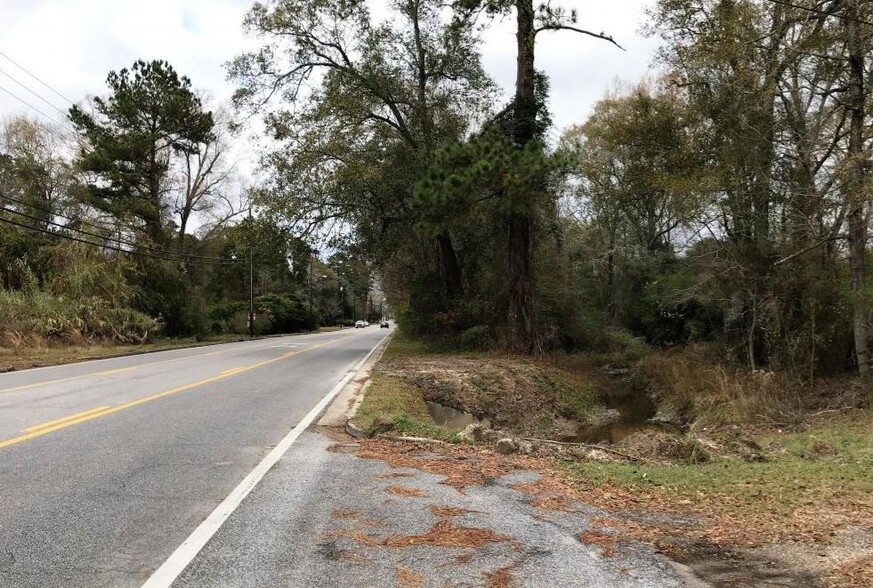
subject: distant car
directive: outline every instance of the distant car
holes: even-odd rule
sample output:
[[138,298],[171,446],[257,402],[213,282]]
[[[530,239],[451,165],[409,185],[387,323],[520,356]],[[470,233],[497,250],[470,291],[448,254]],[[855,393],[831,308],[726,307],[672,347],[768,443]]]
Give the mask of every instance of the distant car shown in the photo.
[[364,320],[357,320],[355,324],[355,328],[363,328],[367,326]]
[[390,328],[389,322],[386,320],[384,321],[382,321],[380,325],[380,328]]

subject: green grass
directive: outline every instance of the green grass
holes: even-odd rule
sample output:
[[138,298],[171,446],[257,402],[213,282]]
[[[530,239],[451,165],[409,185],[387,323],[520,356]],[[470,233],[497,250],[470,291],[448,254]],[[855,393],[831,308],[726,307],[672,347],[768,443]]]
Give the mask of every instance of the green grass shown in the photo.
[[770,434],[757,438],[758,443],[768,450],[769,462],[752,463],[733,458],[721,458],[705,464],[668,464],[636,465],[613,463],[567,463],[567,470],[574,477],[597,484],[612,485],[641,490],[661,489],[681,498],[693,499],[728,497],[742,508],[752,510],[763,509],[787,512],[802,505],[869,499],[873,492],[873,419],[871,413],[859,413],[853,419],[820,425],[802,433]]
[[414,386],[398,378],[374,373],[371,379],[371,384],[363,401],[352,420],[353,424],[371,436],[380,433],[400,434],[447,440],[455,437],[453,433],[437,425],[432,421],[420,391]]
[[405,334],[402,330],[398,330],[391,339],[382,356],[382,361],[389,361],[394,359],[421,356],[429,354],[433,352],[424,341],[412,338]]

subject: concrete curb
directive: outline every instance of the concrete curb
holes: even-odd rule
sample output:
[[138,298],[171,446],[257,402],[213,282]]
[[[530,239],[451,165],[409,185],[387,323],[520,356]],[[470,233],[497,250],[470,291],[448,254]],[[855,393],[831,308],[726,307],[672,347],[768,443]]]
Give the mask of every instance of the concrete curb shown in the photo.
[[366,433],[351,422],[371,384],[370,376],[372,368],[381,358],[385,349],[396,331],[392,331],[380,344],[372,355],[337,396],[327,409],[318,423],[319,426],[336,427],[341,427],[350,435],[359,439],[367,437]]
[[[355,415],[372,383],[372,380],[369,379],[369,372],[368,370],[367,380],[363,385],[358,393],[355,401],[351,408],[347,411],[345,427],[346,432],[353,437],[360,439],[366,438],[367,434],[361,429],[354,425],[351,420]],[[381,351],[378,356],[381,357]]]

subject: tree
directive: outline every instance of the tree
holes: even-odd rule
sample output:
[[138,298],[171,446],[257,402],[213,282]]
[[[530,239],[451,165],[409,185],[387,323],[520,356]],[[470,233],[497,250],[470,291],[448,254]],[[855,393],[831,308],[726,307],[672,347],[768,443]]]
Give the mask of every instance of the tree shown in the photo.
[[[640,290],[627,294],[628,285],[620,283],[621,277],[636,274],[644,280],[652,280],[683,244],[682,236],[693,233],[702,212],[705,167],[696,144],[695,122],[679,92],[668,86],[656,87],[644,82],[627,93],[610,96],[598,102],[585,124],[572,128],[563,135],[561,150],[569,158],[576,180],[573,186],[579,199],[584,218],[600,242],[597,256],[605,267],[603,288],[607,315],[614,324],[619,324],[639,307]],[[644,275],[629,271],[629,265],[638,262],[645,267]]]
[[[544,32],[566,30],[608,41],[617,45],[612,37],[575,27],[577,16],[575,12],[553,7],[545,3],[535,9],[533,0],[456,0],[455,5],[462,21],[481,11],[493,15],[504,14],[516,9],[517,68],[514,99],[508,110],[511,121],[510,136],[520,150],[537,139],[537,120],[540,113],[540,105],[537,99],[537,76],[534,68],[536,35]],[[507,312],[510,346],[517,350],[530,352],[535,344],[534,301],[531,261],[533,242],[533,204],[535,200],[530,193],[519,193],[516,198],[507,199],[508,214],[505,223],[507,237],[506,272],[508,299]]]
[[[277,94],[294,107],[293,112],[279,110],[268,117],[274,135],[287,144],[270,159],[274,172],[269,207],[277,211],[302,234],[329,229],[339,219],[353,223],[375,257],[388,256],[417,237],[410,230],[417,223],[410,206],[413,184],[439,147],[462,136],[468,124],[484,108],[491,85],[481,68],[470,21],[448,25],[441,16],[442,4],[435,0],[398,0],[392,3],[392,20],[375,24],[364,2],[282,0],[271,7],[256,3],[246,18],[246,27],[268,41],[260,51],[237,58],[230,67],[231,76],[241,84],[236,100],[260,106]],[[446,228],[433,235],[445,297],[453,299],[463,291],[461,269],[451,233]],[[301,91],[307,81],[319,75],[318,90],[309,95]]]
[[849,141],[846,156],[849,168],[846,186],[846,200],[848,207],[850,271],[853,296],[853,329],[855,353],[859,373],[863,379],[870,375],[869,343],[867,327],[868,317],[866,299],[866,274],[865,259],[867,254],[868,224],[867,190],[869,190],[869,155],[866,150],[864,132],[868,96],[865,86],[865,57],[869,47],[861,30],[861,0],[846,0],[844,4],[843,17],[848,64],[848,91],[846,99],[846,109],[850,111]]
[[190,222],[193,215],[209,214],[213,217],[209,227],[211,231],[245,211],[242,201],[231,197],[228,191],[240,188],[230,181],[234,173],[234,164],[228,161],[230,148],[229,113],[219,111],[215,116],[215,125],[213,131],[205,141],[197,145],[196,149],[183,151],[180,164],[179,181],[181,186],[178,190],[174,201],[173,210],[178,217],[178,238],[183,249]]
[[7,198],[2,204],[39,218],[39,228],[47,229],[47,223],[58,213],[66,212],[69,205],[69,186],[72,181],[72,173],[68,161],[62,156],[63,142],[60,132],[55,128],[25,117],[16,117],[6,121],[0,135],[0,152],[3,158],[0,168],[3,178],[0,182],[1,196],[14,198],[18,203]]
[[211,142],[213,135],[213,119],[211,113],[203,111],[200,99],[192,92],[190,80],[178,74],[166,61],[143,62],[135,61],[131,69],[110,72],[106,81],[112,94],[107,98],[95,97],[93,114],[78,106],[70,108],[70,119],[82,136],[86,146],[79,155],[77,165],[85,176],[88,192],[88,203],[121,219],[131,220],[153,244],[166,245],[168,241],[166,226],[170,206],[168,177],[173,158],[180,154],[197,154],[200,144]]

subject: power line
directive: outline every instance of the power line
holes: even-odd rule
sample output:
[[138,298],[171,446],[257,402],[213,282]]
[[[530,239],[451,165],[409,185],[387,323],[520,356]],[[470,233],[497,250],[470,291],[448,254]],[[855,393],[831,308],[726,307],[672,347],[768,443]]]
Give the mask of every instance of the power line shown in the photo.
[[[102,231],[112,231],[118,228],[133,230],[129,227],[124,226],[114,227],[102,225],[79,218],[73,217],[56,212],[44,207],[39,206],[35,204],[25,202],[4,194],[0,194],[0,198],[2,198],[20,205],[29,207],[41,212],[61,218],[72,223],[77,223],[81,225]],[[69,185],[57,184],[64,188],[71,189]]]
[[873,27],[873,22],[857,18],[851,18],[838,12],[830,12],[794,3],[788,0],[766,0],[772,3],[802,10],[821,16],[831,16],[842,19],[842,20],[855,22]]
[[[32,109],[46,118],[51,121],[61,126],[66,126],[65,124],[59,121],[53,117],[47,114],[38,108],[29,103],[4,87],[0,85],[0,90],[1,90],[9,95],[13,98]],[[68,127],[66,128],[70,129],[73,127]]]
[[[1,217],[0,222],[8,224],[36,232],[63,239],[97,247],[116,251],[127,254],[178,262],[183,260],[172,258],[168,258],[142,252],[132,251],[106,244],[96,243],[69,235],[54,232],[42,229]],[[13,212],[11,210],[0,207],[0,211]]]
[[[164,250],[139,244],[117,237],[108,237],[104,235],[92,233],[88,231],[49,221],[44,220],[21,212],[10,209],[3,209],[40,222],[47,222],[57,227],[78,232],[90,236],[108,240],[132,247],[139,247],[153,252],[160,255],[182,256],[196,258],[200,258],[210,261],[226,261],[222,258],[217,258],[192,254],[177,253]],[[0,198],[4,199],[22,206],[27,206],[40,212],[54,216],[65,220],[71,223],[78,223],[103,231],[113,231],[112,227],[101,226],[55,212],[43,207],[40,207],[34,204],[25,202],[9,196],[0,194]],[[120,227],[128,229],[130,227]]]
[[8,78],[34,96],[53,109],[65,115],[67,114],[62,110],[31,89],[23,83],[7,72],[0,68],[0,73]]
[[[152,251],[157,255],[170,256],[176,256],[187,259],[193,259],[216,263],[233,263],[239,261],[218,257],[201,255],[197,254],[179,253],[139,244],[117,237],[110,237],[75,228],[48,220],[41,219],[15,210],[0,207],[0,209],[40,222],[46,222],[54,226],[90,236],[115,242],[132,247],[136,247]],[[77,219],[17,199],[0,193],[0,198],[24,206],[28,206],[40,212],[46,213],[73,223],[78,223],[92,227],[98,230],[111,231],[113,228],[103,227]]]
[[32,73],[23,66],[18,63],[6,54],[0,51],[0,55],[17,67],[58,96],[70,104],[75,106],[75,103],[56,90],[51,86]]
[[[167,261],[180,262],[185,260],[182,259],[162,256],[140,251],[132,251],[104,243],[97,243],[61,233],[50,231],[11,220],[6,218],[0,217],[0,222],[59,238],[84,244],[100,248],[107,249],[131,255],[159,259]],[[0,211],[10,212],[14,214],[17,212],[0,206]],[[223,263],[233,263],[240,260],[222,259]],[[43,222],[40,218],[35,220]]]
[[[45,234],[86,244],[129,254],[177,262],[186,262],[195,257],[203,263],[224,264],[239,263],[239,260],[220,258],[209,258],[202,256],[191,256],[184,254],[163,251],[148,247],[142,248],[152,251],[158,251],[164,254],[154,253],[149,253],[141,251],[125,249],[121,247],[105,243],[99,243],[76,237],[42,229],[0,217],[0,221]],[[129,244],[128,242],[68,227],[52,221],[48,221],[22,212],[0,206],[0,211],[20,216],[37,222],[41,222],[67,230],[121,244]]]

